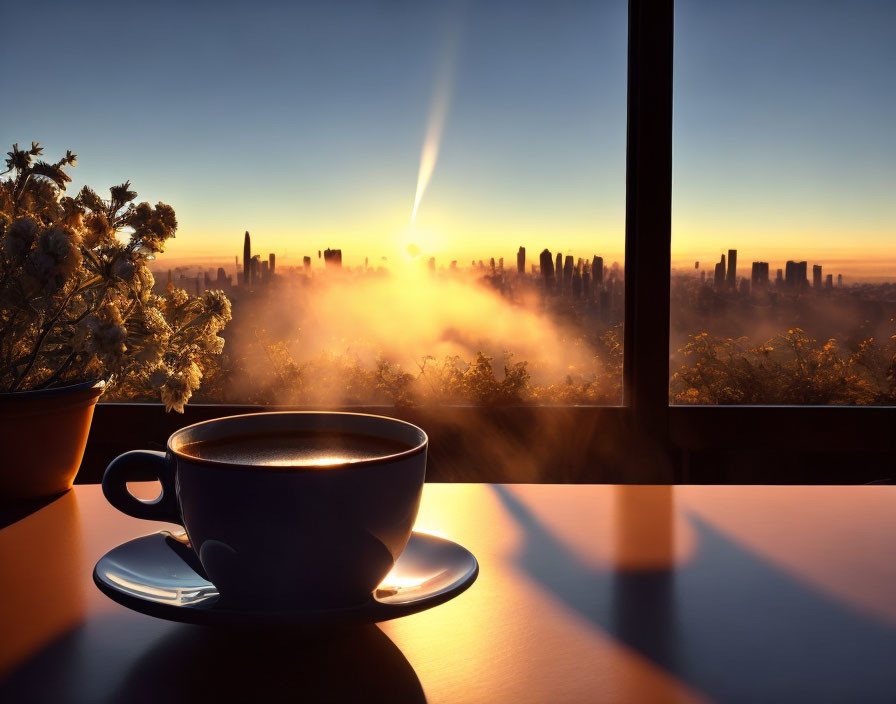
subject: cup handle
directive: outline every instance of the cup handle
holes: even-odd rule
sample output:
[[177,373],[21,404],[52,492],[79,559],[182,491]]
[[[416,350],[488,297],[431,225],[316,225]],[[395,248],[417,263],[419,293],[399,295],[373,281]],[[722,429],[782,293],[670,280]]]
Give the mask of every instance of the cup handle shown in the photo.
[[[163,452],[143,450],[125,452],[110,463],[103,476],[102,487],[106,499],[116,508],[126,514],[138,518],[182,524],[176,495],[173,464]],[[147,471],[157,477],[161,485],[161,495],[151,501],[144,501],[136,498],[127,490],[127,482],[145,478]]]

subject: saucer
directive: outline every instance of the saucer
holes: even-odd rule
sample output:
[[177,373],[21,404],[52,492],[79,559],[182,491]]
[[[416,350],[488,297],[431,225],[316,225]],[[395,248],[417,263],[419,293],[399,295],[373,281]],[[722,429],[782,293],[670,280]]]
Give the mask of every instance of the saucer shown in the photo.
[[422,611],[450,600],[467,589],[478,576],[478,562],[468,550],[447,539],[424,533],[414,532],[390,573],[365,602],[347,607],[315,609],[313,604],[300,604],[289,610],[268,610],[224,605],[215,586],[203,576],[201,565],[190,547],[185,533],[162,531],[132,540],[109,551],[96,564],[92,577],[100,590],[113,600],[137,612],[172,621],[206,625],[235,625],[308,626],[347,623],[367,623],[383,621]]

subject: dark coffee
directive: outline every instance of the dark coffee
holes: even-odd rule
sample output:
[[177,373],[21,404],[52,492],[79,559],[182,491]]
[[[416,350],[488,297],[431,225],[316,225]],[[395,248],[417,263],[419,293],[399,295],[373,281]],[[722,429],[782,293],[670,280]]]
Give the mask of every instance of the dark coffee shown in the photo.
[[389,456],[411,449],[410,445],[393,440],[365,434],[347,432],[285,431],[274,431],[232,435],[217,439],[183,444],[178,451],[192,457],[226,463],[245,465],[295,467],[312,466],[329,467]]

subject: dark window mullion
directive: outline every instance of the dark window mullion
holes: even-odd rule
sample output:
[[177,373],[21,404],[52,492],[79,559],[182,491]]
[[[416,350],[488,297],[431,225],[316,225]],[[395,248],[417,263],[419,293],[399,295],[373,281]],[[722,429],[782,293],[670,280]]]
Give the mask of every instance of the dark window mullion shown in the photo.
[[668,445],[669,334],[672,155],[673,0],[629,0],[627,140],[625,289],[624,403],[631,408],[637,428]]

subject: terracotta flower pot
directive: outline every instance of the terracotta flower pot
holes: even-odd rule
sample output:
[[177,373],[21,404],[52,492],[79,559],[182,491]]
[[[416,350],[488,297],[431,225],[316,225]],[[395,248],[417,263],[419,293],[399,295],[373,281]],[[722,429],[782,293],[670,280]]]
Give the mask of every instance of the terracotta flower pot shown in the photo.
[[68,386],[43,390],[0,394],[0,505],[58,494],[70,489],[83,457],[96,402],[105,385],[100,381],[92,381]]

